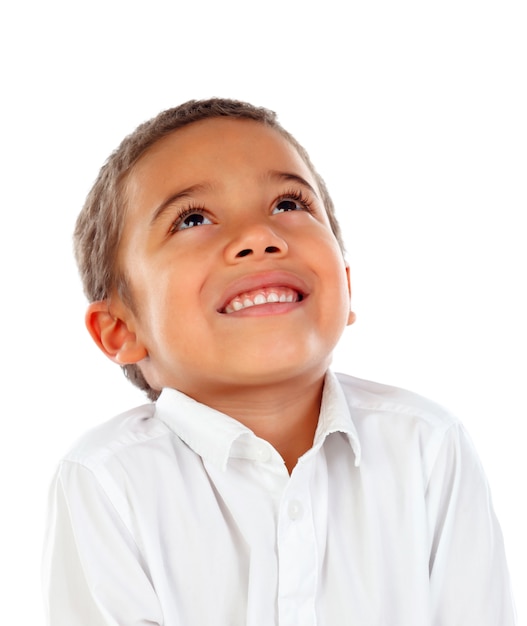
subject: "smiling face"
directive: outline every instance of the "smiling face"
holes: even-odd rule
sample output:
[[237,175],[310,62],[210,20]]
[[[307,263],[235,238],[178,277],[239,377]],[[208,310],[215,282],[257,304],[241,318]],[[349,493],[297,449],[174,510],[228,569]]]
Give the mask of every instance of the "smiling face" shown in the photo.
[[139,365],[152,388],[173,387],[203,402],[204,396],[243,386],[270,386],[300,377],[320,379],[328,367],[334,347],[350,318],[348,273],[339,245],[334,237],[313,176],[294,148],[275,130],[255,121],[213,118],[188,125],[154,144],[134,167],[126,183],[127,209],[118,262],[127,279],[135,307],[132,312],[114,295],[111,301],[112,311],[124,319],[148,355]]

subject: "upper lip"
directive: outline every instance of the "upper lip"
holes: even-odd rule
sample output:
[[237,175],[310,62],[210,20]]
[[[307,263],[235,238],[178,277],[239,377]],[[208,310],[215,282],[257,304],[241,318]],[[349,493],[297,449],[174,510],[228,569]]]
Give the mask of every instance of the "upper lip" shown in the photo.
[[262,289],[266,289],[274,287],[284,287],[289,288],[297,292],[304,297],[309,294],[309,288],[305,281],[295,274],[287,271],[269,271],[247,275],[235,280],[229,284],[223,293],[220,300],[220,305],[216,308],[220,313],[224,312],[227,305],[236,297],[248,292]]

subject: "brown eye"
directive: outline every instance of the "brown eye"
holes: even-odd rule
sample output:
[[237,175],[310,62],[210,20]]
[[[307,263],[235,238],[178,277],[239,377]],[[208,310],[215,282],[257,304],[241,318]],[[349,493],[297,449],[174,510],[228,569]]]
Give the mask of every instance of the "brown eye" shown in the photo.
[[179,228],[182,229],[189,228],[202,225],[206,223],[211,223],[204,215],[197,213],[188,216],[180,223]]
[[213,222],[204,214],[198,210],[194,209],[192,209],[185,211],[175,220],[170,231],[172,233],[204,225],[212,224]]
[[273,213],[287,212],[291,211],[306,210],[305,206],[293,199],[283,199],[276,203],[274,208]]

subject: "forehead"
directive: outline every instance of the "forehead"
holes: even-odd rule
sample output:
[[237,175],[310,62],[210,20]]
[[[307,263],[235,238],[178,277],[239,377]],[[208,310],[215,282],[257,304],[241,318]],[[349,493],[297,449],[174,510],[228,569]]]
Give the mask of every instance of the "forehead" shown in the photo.
[[126,194],[129,200],[139,198],[147,188],[154,192],[156,180],[160,187],[169,181],[174,184],[196,183],[196,178],[216,178],[220,183],[222,178],[234,172],[291,169],[303,176],[316,186],[313,174],[294,146],[278,130],[260,122],[246,119],[220,118],[212,118],[192,123],[174,131],[151,146],[134,165],[126,180]]

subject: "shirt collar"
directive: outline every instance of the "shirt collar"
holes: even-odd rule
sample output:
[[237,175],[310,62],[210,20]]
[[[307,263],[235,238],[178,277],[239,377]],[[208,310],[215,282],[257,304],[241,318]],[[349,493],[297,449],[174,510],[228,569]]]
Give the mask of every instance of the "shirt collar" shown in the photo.
[[[241,447],[233,444],[238,441],[247,440],[254,451],[254,460],[257,460],[263,449],[271,445],[256,436],[250,429],[231,417],[196,401],[188,396],[174,389],[165,388],[156,402],[156,416],[183,440],[191,448],[204,459],[225,470],[230,456],[246,456],[240,452]],[[360,464],[360,444],[344,393],[336,377],[332,372],[327,372],[325,381],[318,426],[314,438],[313,451],[321,447],[327,436],[335,432],[340,432],[346,435],[355,455],[355,466]],[[246,457],[251,459],[251,452]]]
[[328,435],[337,432],[345,434],[355,455],[355,466],[359,466],[361,458],[361,446],[357,431],[353,422],[347,400],[343,390],[337,378],[333,372],[328,371],[325,378],[323,394],[319,418],[319,422],[315,434],[313,448],[317,448],[321,446]]
[[225,469],[233,443],[241,436],[254,436],[252,431],[236,420],[197,401],[174,389],[164,388],[156,403],[156,416],[162,421],[199,455],[206,460]]

